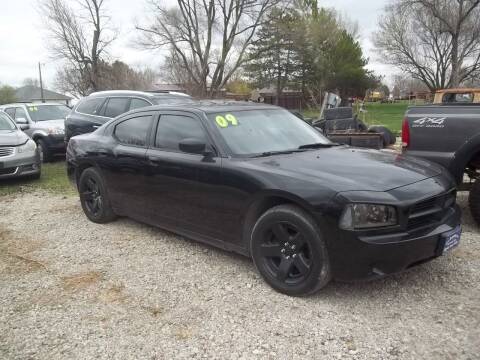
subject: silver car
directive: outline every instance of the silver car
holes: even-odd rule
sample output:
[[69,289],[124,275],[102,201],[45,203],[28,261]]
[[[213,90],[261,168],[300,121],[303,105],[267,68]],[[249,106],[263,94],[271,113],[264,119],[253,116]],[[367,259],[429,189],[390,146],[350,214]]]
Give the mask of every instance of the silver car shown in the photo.
[[40,157],[35,142],[24,133],[7,114],[0,111],[0,179],[26,176],[33,178],[39,178],[41,173],[41,166]]
[[64,127],[65,118],[71,110],[66,105],[55,103],[19,103],[15,104],[8,104],[0,106],[0,110],[6,113],[24,130],[26,134],[36,142],[42,162],[48,162],[52,160],[56,154],[65,156]]

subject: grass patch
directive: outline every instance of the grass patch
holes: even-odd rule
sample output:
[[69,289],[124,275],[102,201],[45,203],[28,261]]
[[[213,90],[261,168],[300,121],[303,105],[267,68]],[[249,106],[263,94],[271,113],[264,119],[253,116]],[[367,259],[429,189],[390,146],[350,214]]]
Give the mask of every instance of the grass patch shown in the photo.
[[[359,113],[359,118],[368,125],[383,125],[387,127],[396,134],[399,135],[405,113],[409,105],[407,101],[390,104],[391,103],[366,103],[365,107],[366,111],[365,113]],[[302,112],[305,117],[310,118],[318,118],[319,111],[315,109],[308,109]],[[353,112],[358,113],[357,108]]]
[[19,178],[4,180],[0,180],[0,196],[23,192],[46,191],[62,195],[74,195],[76,191],[68,179],[66,169],[66,165],[64,161],[57,161],[52,163],[43,164],[41,178],[37,180]]
[[369,125],[383,125],[387,126],[390,130],[398,135],[401,131],[402,123],[405,113],[408,107],[408,102],[400,102],[391,104],[387,103],[383,104],[379,103],[367,103],[365,107],[367,112],[359,115],[359,118]]

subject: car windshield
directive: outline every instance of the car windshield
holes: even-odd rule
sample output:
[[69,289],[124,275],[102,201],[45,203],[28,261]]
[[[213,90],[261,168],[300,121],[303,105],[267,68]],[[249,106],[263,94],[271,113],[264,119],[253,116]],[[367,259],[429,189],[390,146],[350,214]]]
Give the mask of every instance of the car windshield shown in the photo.
[[69,112],[70,112],[70,108],[64,105],[32,105],[26,107],[32,120],[35,121],[43,121],[52,120],[65,119]]
[[218,129],[226,143],[234,155],[243,156],[253,155],[274,152],[278,152],[296,150],[302,147],[315,144],[322,145],[328,145],[332,143],[311,126],[288,111],[281,109],[269,109],[267,110],[247,110],[228,112],[214,113],[208,115],[209,120],[213,122]]
[[4,130],[11,131],[16,129],[16,127],[14,123],[7,115],[0,113],[0,131],[6,131]]

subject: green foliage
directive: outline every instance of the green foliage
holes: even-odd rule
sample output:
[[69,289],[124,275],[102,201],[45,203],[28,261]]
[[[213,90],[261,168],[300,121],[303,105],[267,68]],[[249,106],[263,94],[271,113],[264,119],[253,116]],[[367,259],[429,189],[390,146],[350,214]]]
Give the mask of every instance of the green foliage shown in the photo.
[[348,32],[342,31],[338,40],[327,53],[328,69],[329,69],[326,80],[327,88],[332,89],[338,89],[341,97],[345,98],[354,96],[363,97],[366,90],[373,85],[368,72],[365,68],[368,62],[364,57],[360,44]]
[[277,95],[281,93],[284,87],[295,82],[299,76],[299,69],[301,65],[300,56],[302,43],[299,39],[298,27],[301,27],[302,21],[299,13],[295,9],[282,10],[275,7],[269,14],[264,26],[261,27],[258,33],[258,39],[252,43],[252,49],[249,54],[250,62],[245,68],[246,72],[254,81],[257,87],[269,86],[274,84],[277,91]]
[[56,162],[54,163],[43,164],[42,169],[42,174],[40,180],[33,180],[18,178],[19,179],[0,180],[0,196],[8,195],[21,192],[47,191],[55,194],[71,196],[75,194],[75,189],[71,184],[68,179],[66,172],[65,162]]
[[0,86],[0,105],[4,104],[13,103],[17,101],[15,93],[16,93],[14,88],[10,86],[6,85],[2,85],[4,86]]
[[246,67],[247,73],[256,83],[256,87],[275,86],[279,95],[286,86],[303,90],[305,96],[315,99],[321,99],[325,91],[338,92],[342,98],[354,96],[359,96],[363,97],[367,89],[378,85],[378,79],[370,72],[366,68],[368,61],[363,55],[362,49],[359,43],[352,34],[348,32],[335,11],[331,9],[318,8],[316,1],[305,0],[296,7],[291,7],[284,10],[276,9],[272,10],[266,23],[259,31],[259,36],[250,53],[250,64]]
[[226,87],[227,91],[236,94],[243,94],[241,95],[250,94],[252,90],[252,89],[250,85],[247,81],[240,79],[234,79],[227,83]]

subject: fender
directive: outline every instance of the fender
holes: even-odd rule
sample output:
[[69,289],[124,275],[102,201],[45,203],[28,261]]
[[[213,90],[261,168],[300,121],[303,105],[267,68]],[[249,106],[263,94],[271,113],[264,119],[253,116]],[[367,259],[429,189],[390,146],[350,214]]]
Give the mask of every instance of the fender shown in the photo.
[[266,189],[268,190],[263,190],[256,193],[252,196],[246,207],[245,215],[242,221],[242,237],[243,247],[249,252],[250,232],[259,216],[269,209],[275,206],[287,203],[290,203],[298,206],[313,216],[319,213],[319,209],[296,195],[282,190]]
[[449,167],[449,169],[454,177],[457,183],[462,184],[464,171],[468,163],[471,159],[473,155],[480,151],[480,134],[477,134],[465,142],[463,146],[455,152],[454,156]]
[[35,140],[39,139],[40,138],[47,137],[49,134],[43,129],[35,129],[33,133],[31,134],[31,138]]

